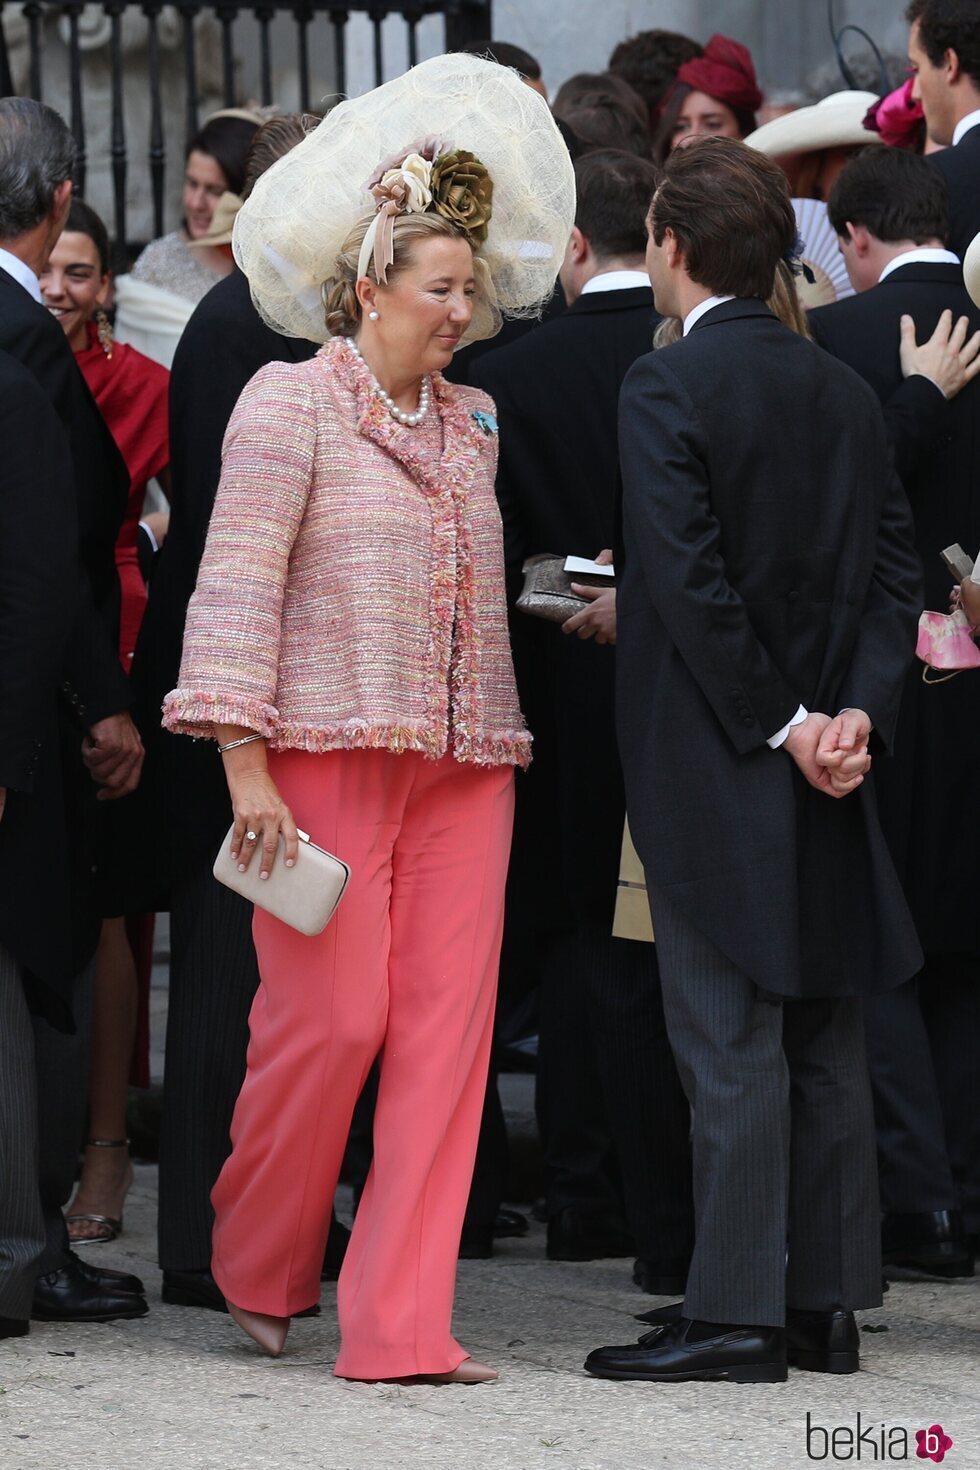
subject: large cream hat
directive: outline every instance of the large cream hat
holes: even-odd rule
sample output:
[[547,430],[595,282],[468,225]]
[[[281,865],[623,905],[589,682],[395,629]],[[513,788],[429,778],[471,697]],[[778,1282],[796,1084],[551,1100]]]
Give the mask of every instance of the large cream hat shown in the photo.
[[338,104],[307,137],[259,178],[235,220],[232,253],[249,281],[253,301],[264,320],[280,334],[322,342],[328,340],[321,294],[322,283],[332,276],[345,239],[356,222],[378,208],[366,185],[382,160],[424,135],[436,135],[456,149],[467,150],[485,165],[493,185],[492,212],[486,239],[474,249],[488,270],[493,288],[476,312],[464,342],[494,335],[501,316],[531,316],[550,299],[574,221],[575,187],[571,158],[544,99],[521,81],[516,72],[482,58],[456,53],[432,58],[367,94]]
[[830,95],[813,106],[798,109],[772,120],[756,130],[745,139],[747,145],[771,157],[821,151],[825,149],[881,143],[880,135],[863,127],[868,108],[880,101],[876,94],[864,91],[850,90]]
[[972,241],[965,254],[963,262],[963,273],[966,289],[975,305],[980,309],[980,233]]

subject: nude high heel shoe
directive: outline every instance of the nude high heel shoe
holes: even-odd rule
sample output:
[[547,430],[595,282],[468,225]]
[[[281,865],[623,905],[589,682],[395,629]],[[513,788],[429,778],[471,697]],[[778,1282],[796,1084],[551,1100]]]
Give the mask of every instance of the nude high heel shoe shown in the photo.
[[427,1384],[459,1384],[470,1385],[497,1381],[499,1375],[497,1370],[472,1358],[468,1358],[459,1364],[457,1368],[446,1373],[420,1375],[409,1381]]
[[278,1357],[284,1347],[291,1319],[246,1311],[226,1300],[226,1304],[230,1315],[246,1334],[250,1337],[272,1357]]

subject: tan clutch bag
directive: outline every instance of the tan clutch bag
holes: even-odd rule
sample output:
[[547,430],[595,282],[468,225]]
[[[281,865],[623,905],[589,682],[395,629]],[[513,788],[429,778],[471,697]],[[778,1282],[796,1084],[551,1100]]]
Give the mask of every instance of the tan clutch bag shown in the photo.
[[287,869],[283,858],[284,840],[280,835],[278,855],[267,880],[261,880],[259,855],[254,854],[246,872],[239,872],[237,864],[230,856],[233,825],[227,834],[214,864],[213,873],[218,881],[304,935],[313,936],[322,932],[332,917],[344,893],[351,871],[344,862],[312,842],[308,834],[299,831],[300,845],[296,865]]

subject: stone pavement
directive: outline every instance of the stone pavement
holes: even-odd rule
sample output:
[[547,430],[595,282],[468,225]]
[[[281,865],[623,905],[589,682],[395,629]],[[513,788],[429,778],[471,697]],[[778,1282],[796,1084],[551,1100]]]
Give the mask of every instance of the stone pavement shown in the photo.
[[[980,1280],[954,1285],[894,1284],[881,1311],[862,1314],[863,1336],[864,1372],[846,1379],[794,1372],[785,1386],[615,1384],[587,1379],[580,1366],[590,1347],[632,1339],[641,1329],[630,1314],[654,1303],[631,1286],[629,1262],[548,1263],[540,1225],[524,1241],[503,1241],[492,1261],[460,1263],[456,1333],[476,1354],[500,1367],[501,1381],[484,1387],[404,1387],[344,1383],[330,1374],[337,1347],[333,1286],[324,1288],[322,1317],[295,1323],[283,1357],[267,1359],[223,1315],[161,1305],[154,1256],[155,1167],[141,1164],[127,1207],[125,1235],[112,1247],[90,1249],[91,1258],[138,1271],[147,1280],[151,1314],[140,1321],[82,1327],[35,1323],[28,1338],[0,1343],[0,1467],[4,1470],[388,1470],[640,1470],[796,1470],[816,1462],[859,1464],[855,1433],[860,1413],[860,1464],[932,1464],[916,1458],[915,1430],[939,1423],[954,1442],[944,1462],[952,1470],[979,1470],[980,1453]],[[820,1430],[838,1429],[836,1459]],[[811,1415],[810,1457],[806,1439],[807,1412]]]

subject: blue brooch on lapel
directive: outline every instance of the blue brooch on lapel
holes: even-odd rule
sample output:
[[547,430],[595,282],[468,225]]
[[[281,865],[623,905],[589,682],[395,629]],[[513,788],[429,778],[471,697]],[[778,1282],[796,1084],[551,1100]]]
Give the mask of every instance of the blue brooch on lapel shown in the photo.
[[472,417],[486,436],[492,435],[498,433],[498,426],[496,418],[492,415],[486,412],[479,410],[473,410]]

